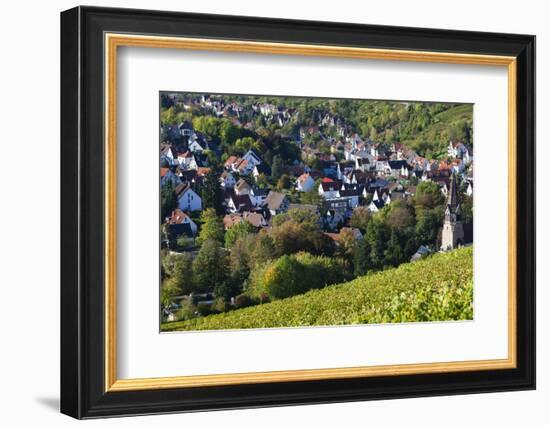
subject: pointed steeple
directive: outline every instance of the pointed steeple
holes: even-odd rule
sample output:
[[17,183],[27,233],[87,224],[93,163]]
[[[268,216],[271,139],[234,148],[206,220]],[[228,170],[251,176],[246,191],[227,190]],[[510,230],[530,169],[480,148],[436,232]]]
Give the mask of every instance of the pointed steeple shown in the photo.
[[456,175],[453,173],[450,180],[450,185],[447,197],[442,233],[442,241],[441,250],[445,251],[459,247],[463,243],[464,233],[462,222],[462,212],[459,200]]
[[455,173],[452,173],[450,181],[450,187],[448,193],[447,199],[447,203],[450,207],[452,212],[455,212],[456,208],[459,207],[459,203],[457,186],[456,175]]

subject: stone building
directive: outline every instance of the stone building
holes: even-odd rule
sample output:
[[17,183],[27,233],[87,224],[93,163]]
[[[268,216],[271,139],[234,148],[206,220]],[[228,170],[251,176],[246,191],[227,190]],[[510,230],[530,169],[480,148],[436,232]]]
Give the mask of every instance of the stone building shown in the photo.
[[464,244],[464,230],[462,220],[462,212],[460,204],[456,178],[456,174],[453,173],[450,180],[450,185],[447,196],[447,202],[442,232],[442,239],[441,250],[443,251],[452,250]]

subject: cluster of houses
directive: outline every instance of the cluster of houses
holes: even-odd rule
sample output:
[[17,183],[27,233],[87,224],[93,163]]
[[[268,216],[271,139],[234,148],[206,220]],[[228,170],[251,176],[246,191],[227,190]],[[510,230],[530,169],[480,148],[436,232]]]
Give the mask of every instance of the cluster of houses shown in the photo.
[[[269,176],[272,172],[259,153],[251,149],[241,156],[231,156],[226,159],[219,183],[224,195],[225,216],[223,220],[226,229],[243,220],[258,228],[270,226],[272,217],[294,208],[307,208],[318,213],[327,232],[332,233],[346,225],[355,208],[361,205],[367,207],[371,213],[376,213],[393,201],[415,197],[417,182],[430,180],[439,184],[444,195],[448,194],[452,175],[458,175],[467,183],[464,189],[469,196],[473,195],[472,149],[460,141],[449,141],[447,160],[428,160],[401,143],[378,143],[363,139],[349,127],[341,117],[327,113],[318,117],[318,124],[299,128],[299,135],[288,137],[300,147],[303,160],[287,166],[285,171],[293,185],[293,190],[285,193],[255,184],[261,175]],[[177,209],[164,220],[178,233],[192,237],[196,236],[197,228],[190,215],[203,209],[200,193],[204,178],[210,170],[207,149],[219,156],[218,147],[203,134],[194,130],[192,124],[188,121],[163,128],[165,142],[160,145],[160,186],[173,185],[177,199]],[[234,122],[246,127],[254,126],[251,120],[244,121],[243,107],[208,95],[181,103],[185,109],[196,107],[207,109],[216,116],[230,117]],[[296,110],[267,103],[259,103],[252,106],[248,114],[257,114],[282,126],[297,114]],[[303,142],[307,137],[319,134],[330,144],[330,152],[319,152],[313,145]],[[316,191],[319,196],[315,205],[302,203],[300,194]],[[336,138],[323,135],[321,128],[334,127]],[[169,142],[178,138],[185,138],[185,149],[179,150],[174,147],[182,144]],[[314,157],[317,161],[315,169],[308,166]],[[288,197],[291,192],[293,201]]]

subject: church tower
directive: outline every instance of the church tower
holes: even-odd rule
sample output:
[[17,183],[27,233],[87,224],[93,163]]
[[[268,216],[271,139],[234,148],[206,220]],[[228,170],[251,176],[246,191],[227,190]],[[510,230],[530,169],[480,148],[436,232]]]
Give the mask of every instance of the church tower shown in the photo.
[[462,212],[459,200],[456,178],[456,176],[453,172],[450,182],[450,187],[448,192],[442,234],[442,239],[441,250],[445,251],[454,249],[463,244],[464,237],[464,233],[462,221]]

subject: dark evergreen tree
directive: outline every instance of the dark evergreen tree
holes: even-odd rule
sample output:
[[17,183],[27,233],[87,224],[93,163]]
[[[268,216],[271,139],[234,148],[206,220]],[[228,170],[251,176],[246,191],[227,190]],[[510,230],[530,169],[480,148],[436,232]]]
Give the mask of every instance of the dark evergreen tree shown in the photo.
[[370,252],[368,244],[365,239],[360,239],[355,245],[353,254],[354,276],[360,276],[364,275],[368,272]]
[[221,189],[220,182],[221,170],[219,166],[212,166],[210,170],[205,176],[203,188],[201,194],[203,207],[204,209],[213,208],[219,216],[224,213],[222,187]]
[[177,197],[174,190],[174,188],[169,180],[161,189],[161,213],[160,220],[162,224],[168,216],[169,217],[174,209],[178,207]]
[[208,239],[203,243],[192,264],[192,269],[194,280],[197,290],[205,291],[213,289],[218,285],[222,284],[226,281],[228,268],[227,267],[227,253],[222,249],[221,244],[217,241]]
[[387,247],[384,253],[385,255],[384,261],[385,265],[397,266],[405,260],[403,251],[398,235],[397,231],[392,230],[390,239],[387,244]]
[[277,181],[282,175],[284,171],[284,164],[282,159],[280,155],[275,155],[273,159],[272,165],[271,168],[271,176],[274,181]]

